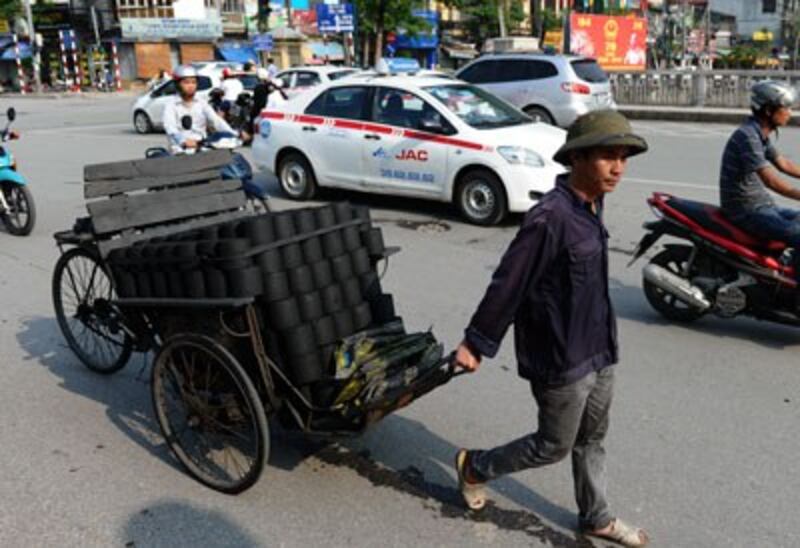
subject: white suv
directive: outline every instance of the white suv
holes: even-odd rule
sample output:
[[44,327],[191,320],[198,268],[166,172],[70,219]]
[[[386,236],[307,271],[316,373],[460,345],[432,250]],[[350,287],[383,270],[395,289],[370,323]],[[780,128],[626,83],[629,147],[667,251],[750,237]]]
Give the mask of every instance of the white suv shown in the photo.
[[476,85],[504,99],[522,110],[534,119],[567,128],[579,116],[593,110],[616,108],[608,76],[593,59],[570,55],[555,55],[526,53],[486,54],[457,71],[457,78]]

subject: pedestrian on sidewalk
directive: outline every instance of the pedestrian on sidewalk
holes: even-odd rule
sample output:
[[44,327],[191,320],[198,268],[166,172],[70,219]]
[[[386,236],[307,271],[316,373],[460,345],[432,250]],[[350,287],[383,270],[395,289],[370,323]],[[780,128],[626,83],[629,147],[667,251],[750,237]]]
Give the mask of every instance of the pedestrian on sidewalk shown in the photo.
[[613,191],[622,178],[628,157],[647,151],[646,140],[634,134],[627,119],[615,111],[598,111],[582,116],[569,128],[566,141],[553,158],[569,168],[569,172],[557,178],[555,188],[527,213],[521,227],[501,260],[484,297],[472,318],[455,356],[456,364],[469,371],[477,371],[483,356],[494,358],[509,326],[513,323],[519,375],[529,382],[538,408],[538,431],[491,450],[460,450],[455,457],[459,483],[466,504],[475,511],[486,505],[485,483],[511,473],[556,463],[571,453],[580,531],[628,546],[645,546],[649,539],[645,530],[629,525],[613,515],[606,500],[605,452],[603,442],[608,428],[614,381],[614,365],[618,359],[616,322],[608,291],[608,234],[603,223],[604,195]]

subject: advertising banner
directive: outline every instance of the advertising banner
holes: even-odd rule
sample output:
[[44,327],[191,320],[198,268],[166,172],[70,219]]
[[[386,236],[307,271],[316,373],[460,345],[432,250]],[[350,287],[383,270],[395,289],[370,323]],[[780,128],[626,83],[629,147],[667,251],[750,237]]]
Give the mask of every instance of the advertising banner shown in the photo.
[[205,39],[212,40],[223,35],[221,19],[183,19],[161,18],[121,18],[120,23],[123,38],[128,39],[148,40],[169,39]]
[[595,58],[605,71],[644,71],[646,67],[647,20],[643,18],[572,13],[570,17],[570,51],[574,54]]

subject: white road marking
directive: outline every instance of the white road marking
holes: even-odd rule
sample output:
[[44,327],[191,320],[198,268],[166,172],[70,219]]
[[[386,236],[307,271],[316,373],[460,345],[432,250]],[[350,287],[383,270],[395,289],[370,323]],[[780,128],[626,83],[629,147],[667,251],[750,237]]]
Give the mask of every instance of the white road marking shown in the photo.
[[668,181],[664,180],[630,177],[623,177],[623,183],[630,183],[651,186],[659,186],[697,189],[717,192],[718,188],[716,184],[706,184],[686,182]]

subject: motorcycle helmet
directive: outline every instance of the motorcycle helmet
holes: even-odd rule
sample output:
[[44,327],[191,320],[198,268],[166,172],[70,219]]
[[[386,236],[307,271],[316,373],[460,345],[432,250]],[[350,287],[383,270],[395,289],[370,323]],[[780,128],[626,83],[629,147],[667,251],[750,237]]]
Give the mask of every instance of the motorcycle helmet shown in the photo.
[[787,83],[773,80],[767,80],[756,83],[751,89],[751,109],[755,112],[759,112],[767,108],[791,108],[794,104],[797,98],[796,90]]
[[256,75],[259,80],[265,81],[269,79],[270,78],[268,70],[260,67],[256,71]]
[[193,67],[189,65],[181,65],[174,70],[173,76],[174,80],[179,82],[180,80],[188,78],[197,78],[198,74],[197,70]]
[[224,68],[222,72],[222,78],[225,79],[230,78],[232,74],[232,71],[229,69],[231,68]]

